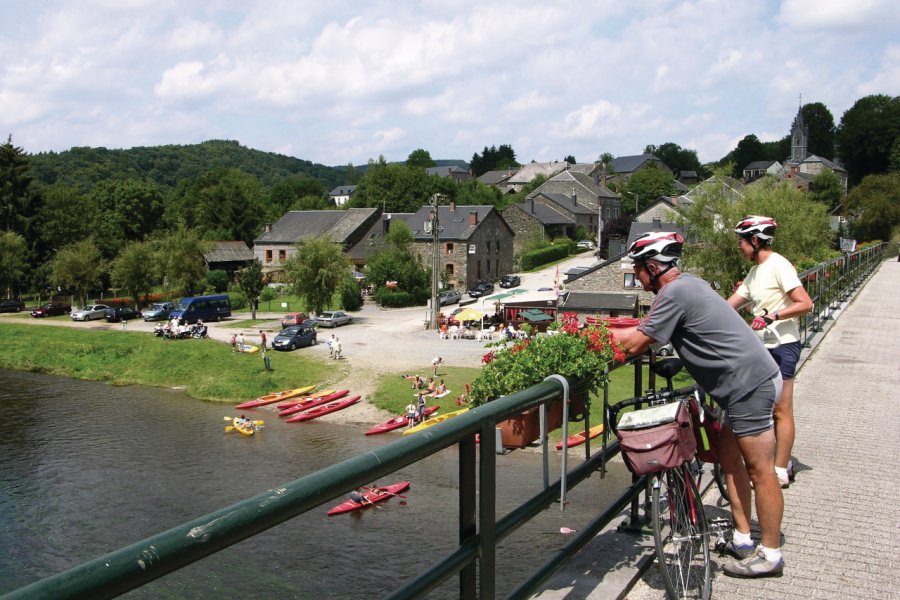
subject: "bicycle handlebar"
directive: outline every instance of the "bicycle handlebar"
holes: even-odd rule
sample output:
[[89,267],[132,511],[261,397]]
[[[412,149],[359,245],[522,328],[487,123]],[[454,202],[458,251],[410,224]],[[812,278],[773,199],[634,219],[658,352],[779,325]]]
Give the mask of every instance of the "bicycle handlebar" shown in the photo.
[[703,399],[704,392],[697,384],[674,390],[650,391],[646,395],[625,400],[618,402],[607,407],[608,414],[607,421],[614,434],[617,430],[617,416],[624,408],[633,407],[638,410],[645,404],[650,406],[667,403],[674,400],[692,396],[695,393],[700,394],[700,399]]

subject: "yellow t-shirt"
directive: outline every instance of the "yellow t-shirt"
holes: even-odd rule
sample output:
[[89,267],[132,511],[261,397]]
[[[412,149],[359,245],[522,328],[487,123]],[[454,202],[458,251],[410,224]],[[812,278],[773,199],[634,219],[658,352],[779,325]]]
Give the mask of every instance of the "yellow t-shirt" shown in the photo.
[[[735,293],[752,302],[752,311],[755,316],[768,316],[772,319],[775,312],[790,306],[794,303],[788,295],[790,291],[801,285],[796,269],[780,254],[773,252],[765,262],[753,266]],[[776,321],[766,328],[756,332],[766,347],[771,348],[785,343],[801,341],[797,318],[789,318]]]

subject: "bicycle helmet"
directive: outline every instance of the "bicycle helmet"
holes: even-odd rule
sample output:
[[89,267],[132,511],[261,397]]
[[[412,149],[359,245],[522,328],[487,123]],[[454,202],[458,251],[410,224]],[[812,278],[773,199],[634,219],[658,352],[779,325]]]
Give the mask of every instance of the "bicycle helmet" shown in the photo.
[[629,246],[628,257],[635,261],[654,260],[663,263],[673,263],[681,258],[682,252],[683,239],[681,235],[675,232],[666,232],[661,231],[644,233],[640,236]]
[[774,218],[763,216],[755,216],[751,215],[746,217],[737,224],[734,230],[738,235],[747,238],[756,237],[761,241],[765,243],[769,243],[773,242],[775,230],[778,226]]

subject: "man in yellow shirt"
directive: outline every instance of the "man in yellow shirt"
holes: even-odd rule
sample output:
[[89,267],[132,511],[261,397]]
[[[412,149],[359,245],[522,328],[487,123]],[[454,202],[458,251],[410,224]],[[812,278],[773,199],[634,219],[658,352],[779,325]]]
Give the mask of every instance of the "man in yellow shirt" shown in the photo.
[[798,318],[812,310],[812,301],[801,283],[792,264],[771,248],[777,223],[774,218],[762,216],[748,216],[736,225],[735,230],[739,237],[739,247],[745,258],[755,264],[727,302],[737,310],[748,306],[755,317],[751,325],[779,366],[783,381],[782,392],[774,410],[776,444],[775,457],[775,470],[782,488],[787,488],[793,477],[793,467],[790,458],[795,436],[795,429],[792,404],[794,376],[801,349]]

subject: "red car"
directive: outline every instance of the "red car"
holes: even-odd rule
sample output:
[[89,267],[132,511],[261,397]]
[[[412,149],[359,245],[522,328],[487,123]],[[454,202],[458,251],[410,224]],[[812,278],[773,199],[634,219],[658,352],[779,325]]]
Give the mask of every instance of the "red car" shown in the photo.
[[71,306],[63,303],[47,303],[31,311],[31,316],[37,318],[46,317],[64,315],[70,314],[71,310]]

